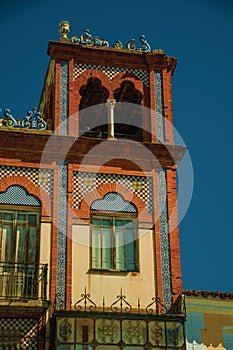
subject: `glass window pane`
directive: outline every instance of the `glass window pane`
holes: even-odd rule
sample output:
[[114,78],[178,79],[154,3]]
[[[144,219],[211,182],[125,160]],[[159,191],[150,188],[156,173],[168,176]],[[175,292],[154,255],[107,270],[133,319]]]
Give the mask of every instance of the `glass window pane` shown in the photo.
[[4,220],[8,221],[12,221],[13,219],[13,214],[9,213],[4,213]]
[[116,219],[115,222],[116,227],[123,227],[124,225],[124,221],[122,220]]
[[101,239],[100,230],[95,228],[96,229],[92,228],[92,264],[92,268],[101,268]]
[[[134,220],[130,219],[110,217],[108,218],[92,218],[92,268],[112,269],[123,270],[128,270],[132,271],[136,269],[135,256],[135,243]],[[97,235],[101,235],[101,239],[98,237],[97,239]]]
[[26,214],[18,214],[17,219],[19,221],[27,222],[26,221]]
[[29,227],[28,247],[27,257],[27,261],[30,262],[36,262],[36,257],[37,239],[37,228],[32,226],[33,227]]
[[36,224],[37,222],[37,215],[35,214],[29,214],[28,217],[28,223],[32,225],[32,224]]
[[126,229],[133,229],[133,221],[131,220],[125,220],[125,223]]
[[126,245],[126,269],[130,271],[132,271],[136,269],[135,262],[135,246],[134,242],[132,242]]
[[105,227],[110,227],[111,225],[111,220],[107,219],[103,219],[102,222],[102,226]]
[[106,228],[102,230],[102,268],[107,269],[108,269],[112,268],[111,257],[111,230],[110,228]]
[[19,225],[21,226],[17,226],[16,235],[15,255],[15,261],[22,262],[24,262],[26,257],[25,255],[26,245],[26,226],[24,225]]
[[109,228],[103,228],[102,231],[102,248],[110,248],[111,246],[111,229]]
[[[116,229],[115,236],[115,253],[116,265],[116,269],[123,270],[125,269],[125,260],[124,237],[124,232],[123,228],[118,226]],[[117,224],[119,224],[119,221],[116,221]],[[122,224],[122,221],[121,222]]]
[[2,235],[1,254],[1,260],[4,261],[14,261],[14,257],[12,257],[13,252],[12,249],[13,239],[12,235],[13,231],[13,226],[9,224],[10,225],[5,225],[7,224],[3,225]]
[[100,228],[101,220],[99,219],[92,219],[92,225],[95,226],[99,226]]

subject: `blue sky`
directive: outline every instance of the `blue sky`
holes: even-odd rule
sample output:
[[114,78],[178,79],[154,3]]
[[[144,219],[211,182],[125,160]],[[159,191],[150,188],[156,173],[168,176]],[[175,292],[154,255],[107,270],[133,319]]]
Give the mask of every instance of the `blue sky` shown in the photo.
[[194,171],[194,188],[192,200],[187,213],[180,225],[183,289],[195,289],[229,291],[233,292],[232,263],[233,230],[232,179],[233,166],[232,161],[233,99],[232,91],[233,79],[233,5],[230,0],[163,1],[153,0],[141,2],[119,0],[112,3],[106,0],[99,2],[92,0],[87,1],[32,1],[20,0],[1,3],[0,8],[1,28],[0,83],[0,105],[1,109],[10,108],[14,117],[18,118],[26,115],[28,110],[38,105],[49,58],[46,53],[49,40],[59,41],[58,24],[63,18],[71,23],[71,35],[79,35],[88,27],[92,34],[102,36],[112,44],[118,39],[125,43],[132,38],[136,39],[143,33],[153,49],[163,49],[165,53],[178,58],[178,64],[173,77],[173,113],[175,126],[189,149]]

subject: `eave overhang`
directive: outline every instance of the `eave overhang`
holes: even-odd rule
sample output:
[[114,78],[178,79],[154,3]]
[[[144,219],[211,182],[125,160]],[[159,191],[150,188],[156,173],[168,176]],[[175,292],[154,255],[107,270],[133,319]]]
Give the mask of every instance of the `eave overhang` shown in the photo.
[[120,161],[121,167],[127,166],[128,160],[138,168],[138,166],[143,170],[150,171],[159,167],[173,167],[181,160],[187,148],[179,145],[172,145],[159,143],[143,142],[137,142],[129,140],[118,139],[114,140],[100,139],[55,135],[50,132],[40,132],[34,133],[23,131],[14,131],[0,130],[0,158],[11,158],[24,162],[32,162],[49,164],[63,160],[67,161],[74,164],[81,164],[84,160],[85,164],[102,165],[107,162],[110,166],[114,166],[118,167]]

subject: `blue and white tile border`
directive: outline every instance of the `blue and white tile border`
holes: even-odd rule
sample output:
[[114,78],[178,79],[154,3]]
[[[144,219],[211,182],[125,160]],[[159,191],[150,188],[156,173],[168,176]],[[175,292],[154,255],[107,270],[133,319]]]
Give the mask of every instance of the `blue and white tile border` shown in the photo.
[[161,254],[162,276],[163,298],[164,307],[167,311],[171,308],[172,296],[171,276],[170,257],[169,229],[168,222],[167,194],[166,177],[166,170],[161,167],[158,171],[158,189],[159,207],[160,229],[160,242]]
[[165,138],[164,131],[164,118],[163,99],[163,88],[162,71],[156,70],[154,72],[155,95],[156,113],[156,137],[160,142],[164,142]]
[[67,242],[67,219],[68,211],[67,198],[68,176],[68,165],[67,161],[59,161],[59,178],[58,211],[58,256],[57,254],[58,259],[57,270],[56,293],[58,297],[56,306],[59,310],[65,308],[66,296],[66,256],[67,250],[66,252]]
[[69,70],[68,61],[61,61],[60,64],[60,116],[59,127],[59,131],[61,135],[66,135],[68,131],[68,74]]

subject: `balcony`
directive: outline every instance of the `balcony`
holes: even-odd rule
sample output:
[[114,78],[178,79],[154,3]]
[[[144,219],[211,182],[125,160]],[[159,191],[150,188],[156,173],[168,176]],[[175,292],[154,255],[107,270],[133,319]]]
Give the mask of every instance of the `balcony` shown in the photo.
[[47,301],[47,272],[48,268],[47,264],[24,263],[6,262],[0,262],[0,302],[9,301]]
[[[61,301],[58,296],[55,302],[55,308],[52,321],[54,332],[51,339],[54,341],[53,348],[58,350],[71,349],[84,349],[113,350],[122,349],[129,350],[133,349],[142,350],[185,350],[185,309],[184,298],[180,295],[168,311],[159,298],[153,297],[152,300],[145,309],[141,308],[139,299],[137,308],[133,308],[121,290],[115,301],[111,305],[107,306],[103,297],[103,305],[96,305],[87,292],[85,287],[85,291],[81,296],[80,300],[76,302],[71,310],[66,310],[58,307]],[[159,306],[163,306],[162,307],[159,313]]]

